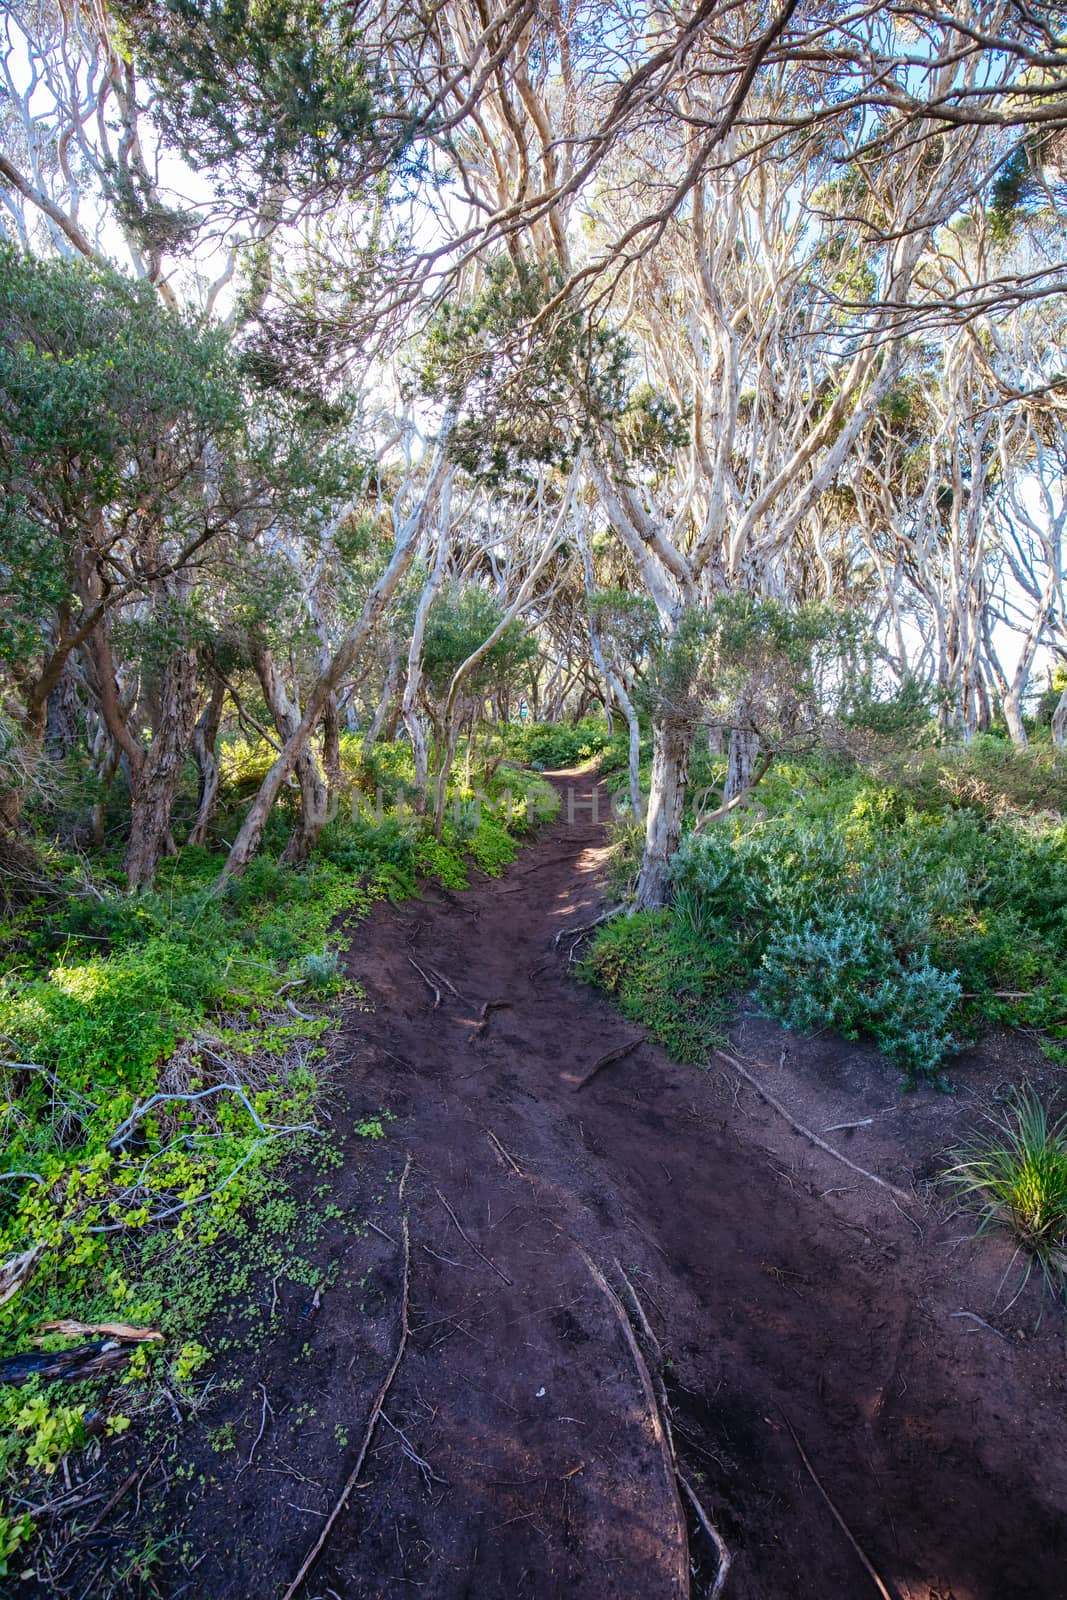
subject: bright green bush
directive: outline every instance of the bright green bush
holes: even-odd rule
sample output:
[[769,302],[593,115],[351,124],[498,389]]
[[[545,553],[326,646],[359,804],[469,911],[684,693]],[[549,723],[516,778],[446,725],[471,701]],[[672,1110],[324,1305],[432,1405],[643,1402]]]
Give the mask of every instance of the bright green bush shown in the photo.
[[605,748],[609,738],[605,721],[600,717],[584,717],[575,724],[535,722],[509,724],[504,736],[508,754],[536,768],[556,770],[575,766],[590,759]]
[[730,981],[729,952],[719,951],[726,964],[716,968],[714,951],[684,930],[668,910],[615,919],[604,925],[580,969],[581,976],[599,984],[615,997],[623,1014],[643,1025],[678,1060],[703,1063],[712,1047],[725,1041],[726,997],[723,980]]

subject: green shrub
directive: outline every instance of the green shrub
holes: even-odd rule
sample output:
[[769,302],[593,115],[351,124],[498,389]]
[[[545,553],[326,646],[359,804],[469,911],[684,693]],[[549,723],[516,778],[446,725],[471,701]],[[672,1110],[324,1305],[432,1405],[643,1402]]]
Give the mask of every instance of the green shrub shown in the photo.
[[717,970],[714,951],[701,941],[689,937],[668,911],[616,918],[602,927],[579,971],[586,980],[598,983],[616,998],[624,1015],[638,1022],[678,1060],[703,1064],[714,1045],[724,1043],[726,1012],[722,979],[730,975],[728,950],[718,952],[725,965]]
[[604,749],[608,741],[607,723],[600,717],[585,717],[575,724],[538,722],[509,724],[504,736],[507,753],[533,767],[552,770],[572,767],[590,759]]
[[756,993],[767,1011],[787,1024],[805,1031],[831,1025],[853,1040],[868,1032],[889,1058],[913,1081],[918,1076],[937,1076],[943,1058],[957,1045],[948,1021],[961,995],[956,973],[944,973],[931,964],[926,951],[899,959],[885,935],[865,917],[837,914],[818,931],[810,924],[799,932],[772,939],[765,951]]
[[[816,757],[775,767],[761,786],[759,811],[728,818],[702,834],[687,832],[672,864],[672,918],[686,938],[705,951],[717,982],[738,992],[754,991],[771,1012],[796,1027],[837,1026],[848,1034],[872,1036],[909,1078],[941,1076],[943,1058],[990,1020],[1043,1029],[1048,1051],[1067,1055],[1067,936],[1067,827],[1055,816],[987,813],[975,806],[953,807],[931,793],[919,804],[912,789],[888,784],[839,759]],[[716,785],[723,775],[723,759],[697,751],[690,788]],[[620,881],[631,878],[640,841],[631,827],[615,873]],[[946,751],[931,752],[944,766]]]

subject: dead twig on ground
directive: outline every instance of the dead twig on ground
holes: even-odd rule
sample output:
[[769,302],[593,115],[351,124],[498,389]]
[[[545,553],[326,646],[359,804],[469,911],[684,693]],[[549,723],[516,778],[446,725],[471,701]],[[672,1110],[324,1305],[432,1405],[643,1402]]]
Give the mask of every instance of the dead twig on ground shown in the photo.
[[266,1421],[268,1410],[273,1419],[274,1413],[270,1404],[265,1386],[261,1382],[258,1386],[262,1394],[262,1402],[260,1426],[247,1458],[237,1474],[238,1478],[252,1463],[256,1451],[263,1437],[266,1425]]
[[736,1058],[718,1048],[715,1053],[733,1067],[796,1132],[852,1171],[890,1193],[907,1204],[914,1204],[914,1197],[877,1175],[859,1166],[827,1143],[811,1130],[796,1120],[783,1104],[779,1101]]
[[463,1228],[454,1211],[439,1189],[435,1189],[435,1193],[465,1242],[501,1279],[508,1286],[513,1286],[513,1280],[489,1257],[476,1245]]
[[442,999],[442,991],[426,972],[410,955],[408,961],[435,995],[433,1010],[439,1009]]
[[[402,1213],[403,1269],[400,1334],[393,1359],[375,1398],[354,1465],[318,1536],[305,1557],[295,1577],[283,1595],[282,1600],[293,1600],[322,1551],[334,1526],[344,1509],[360,1475],[386,1399],[404,1355],[409,1336],[410,1246],[410,1226],[407,1211]],[[411,1166],[411,1156],[409,1152],[400,1185],[399,1193],[402,1204],[406,1184]]]
[[487,1137],[500,1156],[517,1175],[526,1179],[528,1176],[509,1153],[492,1130],[486,1130]]
[[591,1082],[604,1068],[624,1058],[630,1054],[645,1042],[645,1036],[641,1035],[608,1052],[599,1058],[585,1075],[574,1086],[572,1092],[578,1092]]
[[165,1451],[165,1446],[154,1457],[147,1468],[137,1467],[114,1493],[79,1538],[79,1543],[84,1542],[101,1527],[111,1513],[138,1482],[143,1481],[159,1462]]
[[394,1424],[383,1409],[380,1418],[400,1440],[402,1453],[416,1468],[422,1477],[427,1491],[431,1488],[432,1482],[447,1486],[447,1480],[436,1474],[430,1465],[413,1447],[405,1432]]
[[436,968],[427,964],[427,969],[432,976],[437,979],[457,998],[461,998],[460,993],[448,978]]
[[779,1410],[804,1465],[815,1486],[877,1589],[884,1600],[893,1600],[892,1595],[852,1533],[845,1520],[818,1477],[791,1423],[779,1405]]

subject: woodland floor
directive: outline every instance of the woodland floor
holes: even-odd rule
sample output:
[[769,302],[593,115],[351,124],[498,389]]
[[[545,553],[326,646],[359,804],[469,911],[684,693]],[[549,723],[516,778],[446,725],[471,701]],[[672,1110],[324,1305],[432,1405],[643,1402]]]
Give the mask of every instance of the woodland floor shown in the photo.
[[[735,1555],[723,1600],[854,1599],[878,1592],[801,1460],[794,1437],[888,1591],[900,1600],[1033,1600],[1067,1593],[1064,1315],[1031,1284],[1005,1315],[991,1309],[1012,1251],[949,1213],[931,1186],[951,1144],[978,1122],[1000,1083],[1049,1072],[1027,1042],[998,1035],[952,1066],[958,1094],[907,1093],[878,1054],[828,1036],[804,1039],[740,1013],[731,1047],[801,1123],[825,1136],[853,1161],[917,1195],[906,1208],[798,1135],[720,1058],[706,1072],[674,1064],[647,1042],[577,1086],[600,1057],[638,1033],[597,991],[576,982],[555,933],[598,914],[607,831],[582,806],[567,820],[567,789],[588,802],[594,776],[556,774],[565,796],[563,817],[528,846],[505,878],[379,910],[359,930],[349,963],[372,1008],[351,1012],[335,1043],[333,1121],[341,1132],[388,1108],[385,1141],[345,1135],[346,1162],[332,1180],[344,1214],[320,1247],[337,1262],[337,1283],[312,1307],[283,1290],[281,1335],[225,1369],[234,1386],[188,1425],[182,1449],[193,1479],[149,1475],[138,1494],[192,1552],[159,1586],[165,1596],[277,1598],[286,1590],[348,1477],[400,1335],[404,1262],[399,1179],[408,1156],[410,1336],[357,1483],[300,1595],[441,1600],[671,1600],[682,1592],[678,1507],[625,1330],[582,1252],[618,1287],[628,1273],[664,1350],[679,1461]],[[690,1523],[694,1595],[707,1594],[713,1569],[700,1528]],[[237,1444],[220,1456],[206,1438],[228,1421]]]

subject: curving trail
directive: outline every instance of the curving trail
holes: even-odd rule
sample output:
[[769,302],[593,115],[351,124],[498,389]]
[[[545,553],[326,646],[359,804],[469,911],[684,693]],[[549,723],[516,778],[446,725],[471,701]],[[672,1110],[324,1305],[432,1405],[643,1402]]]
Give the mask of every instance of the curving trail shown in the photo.
[[[274,1406],[252,1469],[225,1477],[190,1509],[192,1539],[205,1553],[188,1593],[204,1596],[282,1595],[354,1468],[371,1407],[398,1347],[404,1261],[397,1179],[408,1151],[409,1336],[364,1461],[301,1595],[439,1600],[666,1600],[710,1593],[716,1567],[709,1543],[668,1469],[655,1406],[613,1296],[628,1276],[663,1352],[679,1463],[735,1556],[725,1600],[860,1600],[879,1591],[841,1523],[894,1597],[918,1600],[1039,1600],[1065,1593],[1062,1323],[1050,1312],[1040,1345],[1019,1345],[953,1313],[977,1302],[976,1253],[945,1247],[960,1232],[919,1203],[912,1222],[882,1193],[803,1140],[730,1073],[677,1066],[647,1042],[586,1073],[636,1032],[598,993],[574,981],[555,933],[598,915],[606,828],[589,817],[594,777],[561,773],[565,815],[528,848],[504,879],[378,911],[358,932],[349,963],[374,1009],[352,1013],[335,1049],[339,1128],[387,1107],[393,1115],[385,1142],[350,1139],[350,1162],[332,1179],[339,1202],[381,1232],[335,1228],[330,1245],[340,1276],[319,1307],[262,1352],[261,1380]],[[881,1146],[847,1144],[857,1161],[908,1188],[907,1105]],[[824,1105],[805,1101],[808,1127],[867,1116],[867,1081],[839,1102],[830,1064]],[[235,1404],[242,1462],[260,1421],[259,1389],[249,1380]],[[760,1023],[752,1035],[777,1057],[782,1035]],[[874,1078],[874,1106],[889,1106],[898,1090]],[[798,1451],[798,1442],[840,1518],[836,1519]],[[792,1080],[783,1068],[774,1089],[789,1100]]]

